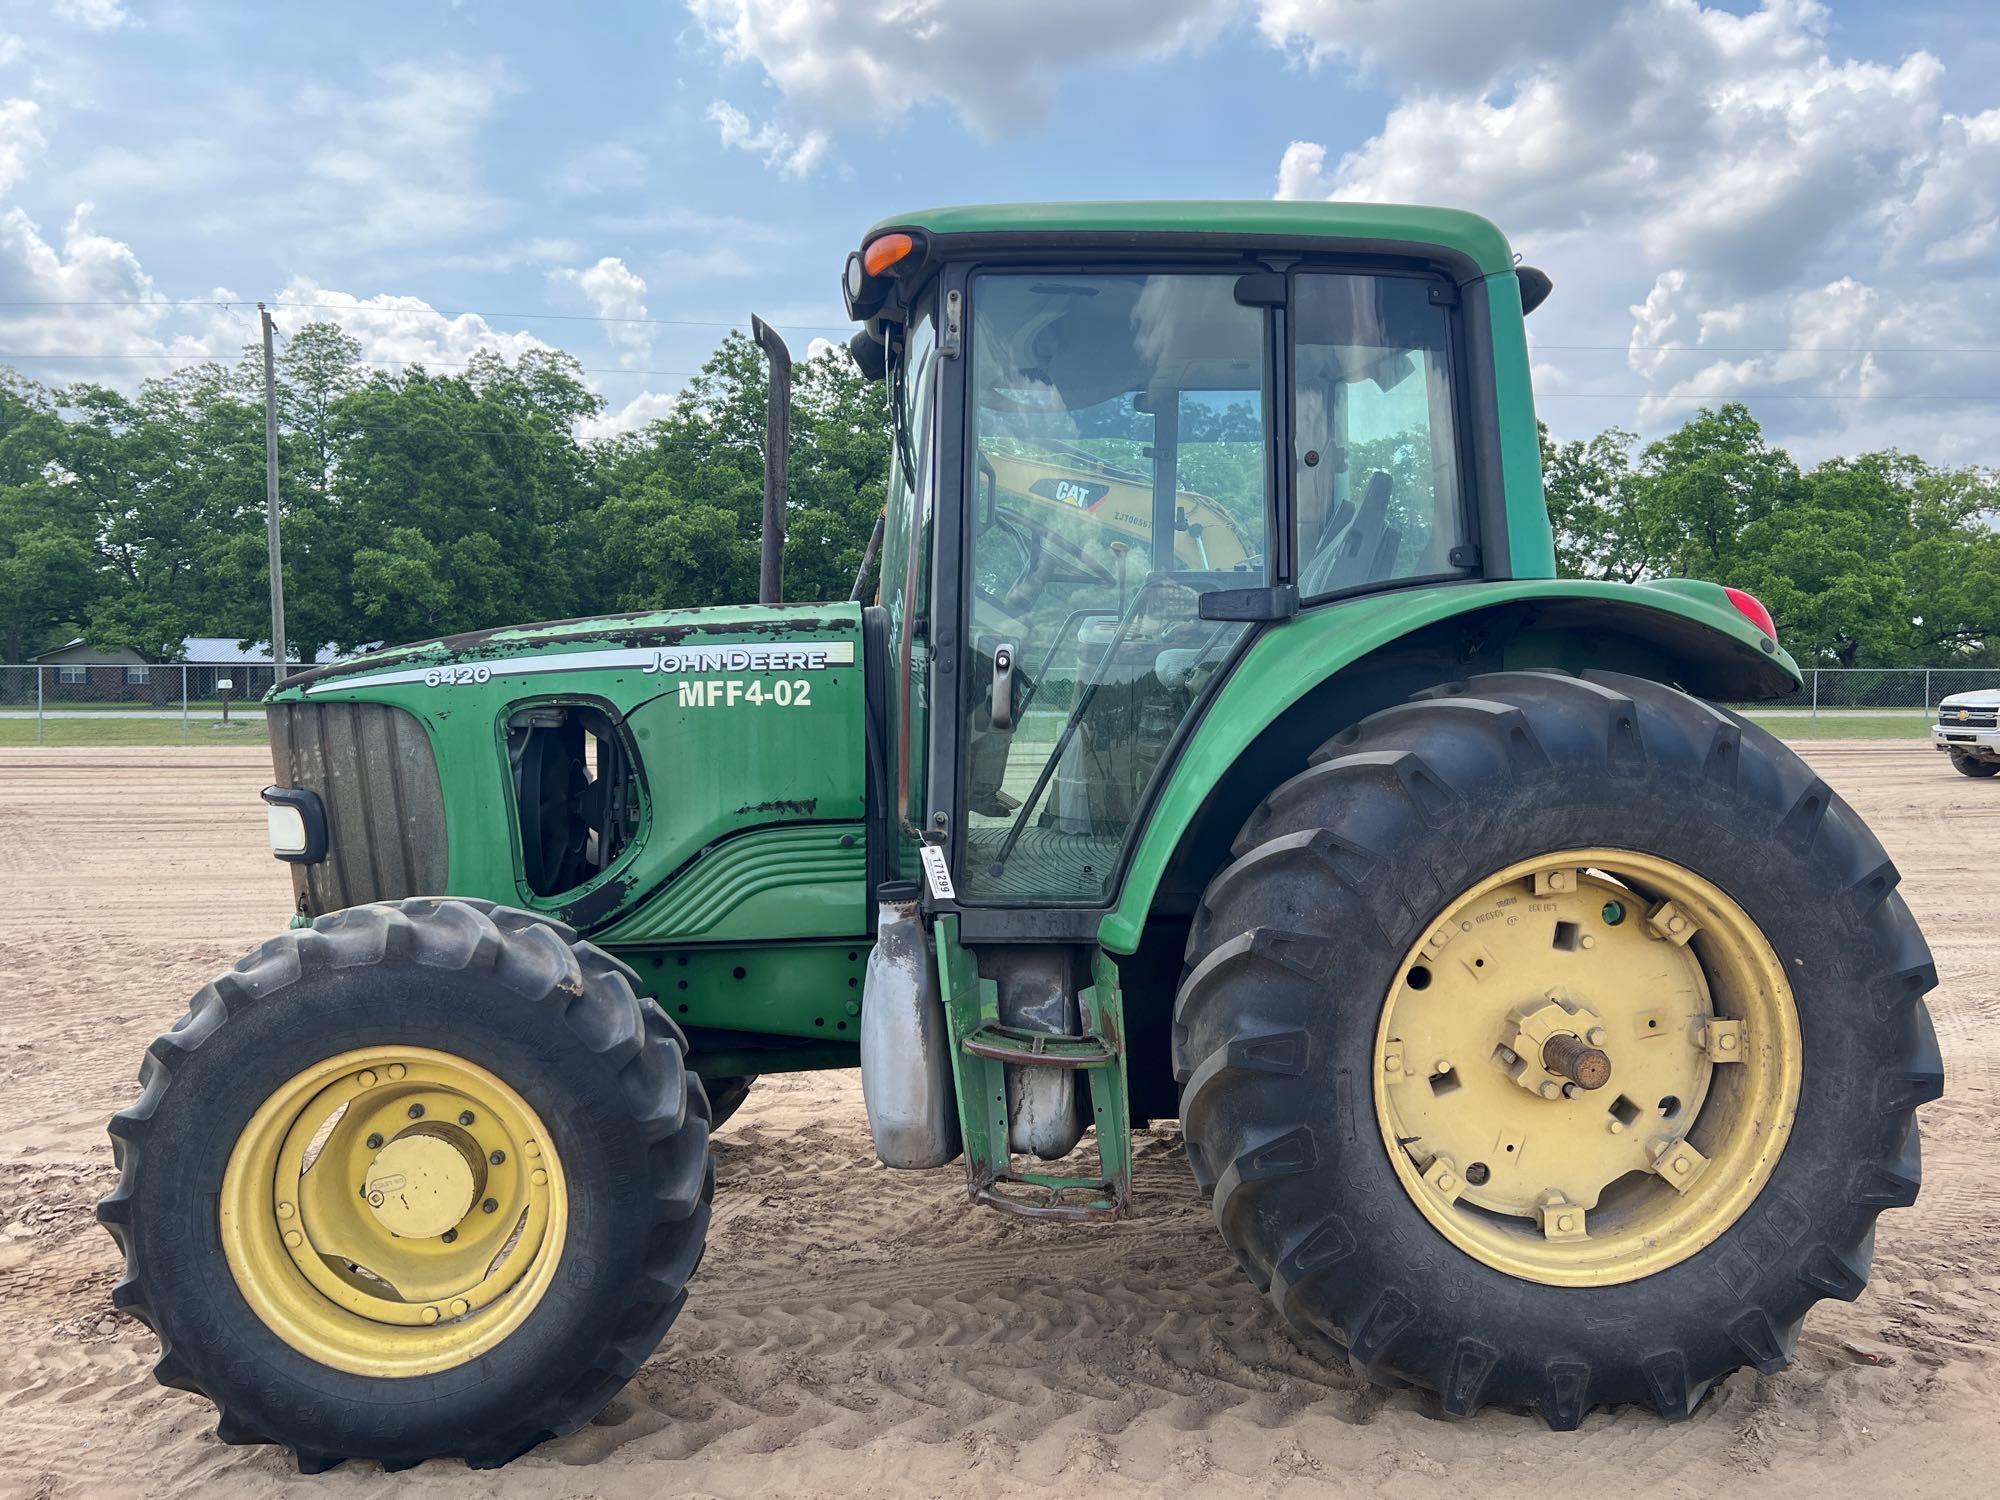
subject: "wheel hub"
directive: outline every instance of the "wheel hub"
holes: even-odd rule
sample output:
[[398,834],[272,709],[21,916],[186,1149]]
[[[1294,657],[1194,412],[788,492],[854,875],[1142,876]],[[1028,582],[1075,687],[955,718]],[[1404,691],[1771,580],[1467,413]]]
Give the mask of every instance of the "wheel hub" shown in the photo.
[[1408,958],[1386,1002],[1378,1042],[1376,1101],[1386,1147],[1418,1206],[1454,1242],[1493,1266],[1531,1279],[1584,1284],[1628,1280],[1683,1258],[1719,1234],[1749,1204],[1780,1152],[1798,1094],[1798,1023],[1781,962],[1740,905],[1688,870],[1653,856],[1604,849],[1571,851],[1511,867],[1454,900]]
[[439,1236],[455,1228],[470,1212],[483,1184],[483,1162],[461,1141],[437,1132],[413,1132],[387,1144],[369,1164],[362,1193],[380,1226],[399,1238],[419,1239]]
[[225,1172],[220,1212],[225,1253],[238,1286],[259,1317],[292,1347],[334,1368],[379,1375],[423,1374],[465,1362],[499,1343],[531,1313],[553,1279],[566,1233],[568,1204],[560,1164],[539,1119],[517,1092],[485,1068],[441,1051],[370,1047],[331,1058],[299,1073],[271,1094],[244,1128]]

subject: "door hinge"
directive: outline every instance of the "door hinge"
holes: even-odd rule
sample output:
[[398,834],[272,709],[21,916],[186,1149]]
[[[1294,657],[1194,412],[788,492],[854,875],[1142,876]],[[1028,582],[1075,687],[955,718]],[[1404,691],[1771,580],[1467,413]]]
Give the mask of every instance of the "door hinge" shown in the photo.
[[1479,545],[1467,543],[1455,546],[1448,552],[1448,562],[1451,567],[1470,569],[1476,569],[1482,566],[1483,558]]
[[957,359],[962,351],[962,291],[955,289],[945,292],[943,330],[938,347],[941,358]]

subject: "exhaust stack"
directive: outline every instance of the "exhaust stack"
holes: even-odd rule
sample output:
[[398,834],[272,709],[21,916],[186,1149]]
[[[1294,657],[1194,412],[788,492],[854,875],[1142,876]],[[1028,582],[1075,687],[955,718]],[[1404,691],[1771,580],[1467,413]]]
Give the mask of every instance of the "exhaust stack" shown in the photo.
[[763,485],[763,506],[759,592],[759,603],[769,605],[782,603],[789,446],[792,360],[784,339],[759,317],[752,316],[752,336],[766,353],[769,367]]

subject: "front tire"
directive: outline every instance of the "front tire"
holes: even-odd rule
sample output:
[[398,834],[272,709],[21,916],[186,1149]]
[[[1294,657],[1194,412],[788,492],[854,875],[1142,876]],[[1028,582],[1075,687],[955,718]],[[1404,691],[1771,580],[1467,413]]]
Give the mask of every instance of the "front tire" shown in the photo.
[[591,1420],[649,1357],[678,1313],[703,1247],[713,1191],[707,1105],[674,1022],[635,994],[631,971],[556,922],[482,901],[423,899],[340,910],[267,942],[194,997],[188,1013],[147,1051],[139,1099],[110,1122],[120,1181],[97,1209],[127,1262],[112,1299],[157,1332],[160,1383],[202,1394],[218,1407],[223,1442],[287,1444],[306,1473],[367,1456],[396,1471],[439,1456],[492,1467]]
[[[1437,688],[1339,733],[1253,814],[1194,920],[1173,1034],[1189,1160],[1240,1263],[1310,1344],[1334,1343],[1371,1374],[1430,1387],[1456,1415],[1493,1403],[1534,1407],[1553,1428],[1574,1428],[1591,1407],[1636,1401],[1684,1418],[1716,1379],[1745,1364],[1770,1372],[1788,1363],[1804,1313],[1821,1296],[1858,1296],[1869,1270],[1877,1213],[1913,1202],[1921,1179],[1914,1108],[1942,1092],[1942,1062],[1921,996],[1937,982],[1926,944],[1898,894],[1894,869],[1860,819],[1794,754],[1746,721],[1642,678],[1520,671]],[[1701,1070],[1696,1096],[1603,1102],[1522,1070],[1522,1026],[1551,1003],[1599,1013],[1615,1086],[1675,1049],[1735,1033],[1770,1052],[1763,1084],[1746,1068]],[[1574,1193],[1487,1208],[1465,1181],[1502,1186],[1504,1150],[1554,1175],[1616,1140],[1618,1129],[1658,1132],[1662,1154],[1649,1170],[1593,1182],[1587,1214]],[[1384,1022],[1418,980],[1427,943],[1467,995],[1461,1050],[1436,1059]],[[1586,957],[1598,902],[1604,923],[1659,919],[1656,950],[1634,949],[1633,982],[1579,995],[1560,960]],[[1436,1148],[1449,1124],[1397,1125],[1405,1086],[1423,1105],[1454,1097],[1495,1100],[1492,1130],[1459,1132],[1480,1171]],[[1704,1161],[1679,1155],[1676,1139],[1715,1158],[1708,1208],[1682,1214],[1669,1169],[1700,1177]],[[1560,873],[1563,852],[1588,853],[1563,879],[1495,891],[1493,883],[1543,866]],[[1678,909],[1714,925],[1698,942],[1666,929]],[[1599,1216],[1624,1242],[1593,1258],[1588,1240]],[[1546,963],[1501,939],[1530,924]],[[1575,913],[1554,898],[1585,880],[1591,903]]]
[[1950,757],[1951,763],[1960,774],[1974,778],[1985,778],[2000,774],[2000,760],[1986,760],[1952,751]]

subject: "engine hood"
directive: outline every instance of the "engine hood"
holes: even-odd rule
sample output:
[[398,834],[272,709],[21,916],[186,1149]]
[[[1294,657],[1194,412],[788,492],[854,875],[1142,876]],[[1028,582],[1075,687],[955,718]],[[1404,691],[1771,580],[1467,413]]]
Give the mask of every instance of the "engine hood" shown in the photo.
[[1971,690],[1947,695],[1940,700],[1939,708],[2000,708],[2000,688]]
[[716,606],[697,609],[625,613],[474,631],[401,646],[325,665],[285,678],[269,697],[277,701],[298,701],[422,681],[447,668],[480,673],[479,682],[493,677],[625,668],[641,672],[676,672],[690,670],[783,671],[790,665],[807,665],[795,653],[828,650],[843,664],[856,662],[859,652],[860,606],[843,603],[770,606]]

